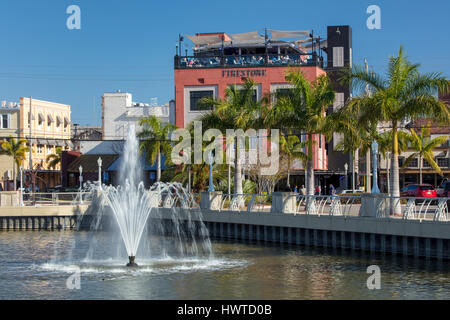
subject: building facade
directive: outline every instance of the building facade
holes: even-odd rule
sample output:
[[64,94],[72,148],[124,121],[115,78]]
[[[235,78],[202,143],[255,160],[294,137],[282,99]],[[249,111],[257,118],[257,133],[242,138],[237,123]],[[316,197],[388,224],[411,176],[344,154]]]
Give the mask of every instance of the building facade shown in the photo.
[[21,137],[29,141],[28,146],[31,147],[31,153],[27,152],[26,157],[23,163],[23,168],[27,174],[25,178],[25,184],[31,184],[34,178],[35,185],[38,186],[38,190],[44,190],[49,187],[61,184],[60,164],[51,169],[46,161],[48,155],[56,154],[58,146],[62,151],[71,149],[71,109],[70,105],[29,98],[21,97],[19,102],[20,110],[19,130]]
[[[198,102],[204,97],[225,98],[225,89],[232,85],[241,86],[247,78],[253,79],[256,84],[254,99],[260,100],[264,97],[277,93],[281,94],[288,93],[292,85],[285,80],[286,71],[293,67],[302,71],[308,81],[312,82],[317,79],[320,75],[327,74],[327,60],[332,74],[335,88],[338,92],[336,96],[336,111],[350,96],[350,87],[340,86],[336,80],[337,71],[351,65],[351,28],[347,26],[328,27],[328,36],[331,41],[315,36],[309,31],[290,31],[266,30],[264,37],[255,32],[237,34],[215,33],[202,33],[186,37],[194,43],[192,56],[182,55],[181,44],[179,53],[175,57],[174,62],[176,125],[181,128],[186,127],[189,123],[205,114],[212,106],[208,108]],[[327,143],[324,136],[316,134],[313,138],[313,162],[317,175],[326,175],[330,178],[334,173],[329,171],[329,165]],[[304,170],[300,162],[295,162],[293,175],[304,175]],[[326,178],[315,181],[323,186],[327,185]],[[281,40],[286,38],[297,39],[287,41]],[[343,158],[344,154],[340,153],[337,157]],[[305,141],[306,137],[302,135],[301,140]],[[329,56],[324,60],[324,54]],[[342,164],[346,162],[344,158]],[[344,170],[342,165],[342,174]]]
[[111,93],[104,93],[102,100],[102,136],[103,140],[124,140],[127,136],[129,125],[135,125],[136,130],[139,130],[138,122],[142,119],[153,115],[161,119],[161,121],[173,123],[175,122],[174,115],[174,102],[172,101],[163,105],[148,104],[142,103],[137,103],[132,101],[132,95],[129,93],[123,93],[119,91]]
[[[10,136],[17,140],[20,130],[19,132],[20,109],[18,103],[14,102],[8,102],[2,100],[0,108],[0,141],[8,140]],[[0,155],[0,190],[13,190],[13,171],[14,161],[12,157],[5,155]],[[16,168],[16,172],[19,170]]]

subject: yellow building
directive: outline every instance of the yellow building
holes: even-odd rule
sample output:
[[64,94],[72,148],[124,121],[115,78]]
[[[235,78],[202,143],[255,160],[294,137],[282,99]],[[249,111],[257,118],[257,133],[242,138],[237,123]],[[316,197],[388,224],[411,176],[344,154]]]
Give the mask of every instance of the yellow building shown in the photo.
[[[0,140],[4,140],[9,138],[10,136],[18,138],[19,134],[19,130],[20,110],[18,103],[2,101],[0,107]],[[5,155],[0,155],[0,190],[13,190],[13,158],[9,156]]]
[[[70,146],[71,130],[71,110],[69,105],[34,99],[21,97],[19,101],[20,111],[19,129],[21,137],[31,141],[32,151],[32,169],[38,172],[36,181],[39,191],[43,191],[47,188],[60,184],[61,174],[59,165],[55,168],[50,168],[46,161],[47,156],[56,153],[56,148],[60,147],[64,150],[69,150]],[[23,166],[25,172],[30,169],[29,151],[24,161]],[[31,122],[30,119],[30,111],[31,113]]]

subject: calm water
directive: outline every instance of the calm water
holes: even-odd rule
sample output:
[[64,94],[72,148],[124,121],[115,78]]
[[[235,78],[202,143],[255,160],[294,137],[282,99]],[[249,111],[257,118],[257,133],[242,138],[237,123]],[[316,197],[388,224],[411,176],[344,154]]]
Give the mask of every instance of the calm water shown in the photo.
[[[92,261],[75,257],[86,254],[91,240],[86,232],[60,232],[0,232],[0,299],[448,299],[450,291],[450,269],[448,263],[401,257],[385,257],[358,253],[259,243],[213,241],[214,258],[196,258],[173,259],[166,256],[137,260],[141,267],[135,271],[122,267],[127,261],[123,258],[115,258]],[[368,290],[366,286],[367,277],[366,268],[374,263],[381,268],[381,290]],[[74,274],[74,263],[81,268],[81,289],[68,289],[66,285],[67,278]],[[115,244],[99,233],[97,241],[104,242],[100,247],[109,246],[113,251]]]

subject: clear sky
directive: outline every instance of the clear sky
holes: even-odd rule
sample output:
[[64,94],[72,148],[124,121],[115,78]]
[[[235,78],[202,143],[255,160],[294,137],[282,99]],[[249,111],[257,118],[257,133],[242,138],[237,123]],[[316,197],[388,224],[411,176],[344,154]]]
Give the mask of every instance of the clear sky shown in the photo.
[[[150,103],[150,98],[157,97],[160,104],[174,98],[173,69],[173,59],[178,34],[194,34],[198,32],[225,32],[234,33],[254,31],[263,31],[264,27],[282,30],[314,30],[315,34],[326,37],[326,25],[350,25],[353,29],[353,64],[362,64],[364,56],[375,71],[383,72],[389,56],[397,53],[400,45],[404,46],[411,60],[422,65],[422,71],[436,71],[450,77],[450,55],[449,26],[450,0],[413,1],[401,0],[358,0],[312,0],[308,1],[292,0],[277,1],[273,0],[165,0],[0,0],[0,100],[17,101],[22,95],[72,105],[72,121],[84,125],[101,125],[101,97],[103,93],[118,90],[130,92],[136,102]],[[74,4],[81,8],[81,30],[70,30],[66,27],[67,7]],[[370,30],[366,27],[367,7],[373,4],[381,8],[381,30]]]

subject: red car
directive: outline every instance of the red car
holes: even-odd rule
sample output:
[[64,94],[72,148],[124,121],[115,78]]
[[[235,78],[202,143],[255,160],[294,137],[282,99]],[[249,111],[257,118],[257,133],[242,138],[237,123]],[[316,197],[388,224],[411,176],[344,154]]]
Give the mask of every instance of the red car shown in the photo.
[[437,197],[437,195],[436,191],[432,185],[428,184],[411,184],[402,189],[400,195],[403,197]]

